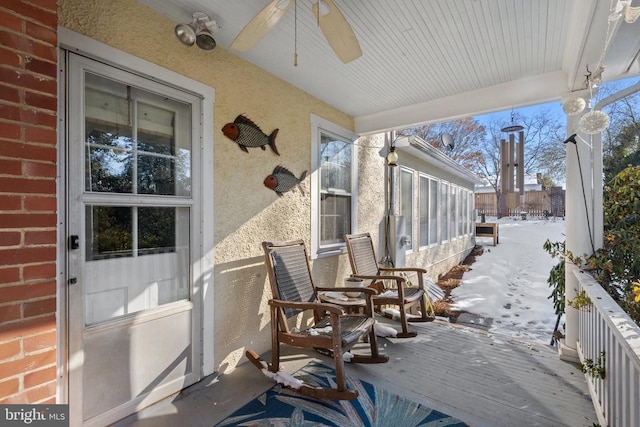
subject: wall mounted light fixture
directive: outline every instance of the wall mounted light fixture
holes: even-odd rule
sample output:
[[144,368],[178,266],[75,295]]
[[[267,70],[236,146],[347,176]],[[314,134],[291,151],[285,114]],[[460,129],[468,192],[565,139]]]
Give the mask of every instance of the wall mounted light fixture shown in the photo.
[[386,157],[389,166],[397,166],[398,156],[395,150],[398,147],[406,147],[410,146],[413,141],[415,140],[415,136],[413,135],[408,136],[404,135],[399,135],[391,142],[389,151]]
[[397,166],[398,159],[398,155],[395,151],[395,146],[392,145],[386,157],[388,165],[391,166]]
[[217,46],[213,35],[217,32],[218,28],[216,21],[210,18],[209,16],[202,12],[195,12],[193,15],[193,20],[189,23],[178,24],[174,30],[177,38],[184,44],[188,46],[192,46],[195,44],[200,48],[207,51],[212,50]]

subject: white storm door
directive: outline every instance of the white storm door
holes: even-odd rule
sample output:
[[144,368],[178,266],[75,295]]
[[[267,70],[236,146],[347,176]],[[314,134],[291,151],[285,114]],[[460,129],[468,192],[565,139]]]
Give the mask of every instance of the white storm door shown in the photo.
[[68,272],[69,390],[70,414],[73,425],[104,425],[123,418],[200,380],[202,327],[200,293],[195,287],[193,266],[199,250],[200,201],[192,184],[200,182],[197,163],[193,154],[199,152],[201,99],[196,96],[108,65],[69,52],[67,89],[68,159],[66,178],[68,189]]

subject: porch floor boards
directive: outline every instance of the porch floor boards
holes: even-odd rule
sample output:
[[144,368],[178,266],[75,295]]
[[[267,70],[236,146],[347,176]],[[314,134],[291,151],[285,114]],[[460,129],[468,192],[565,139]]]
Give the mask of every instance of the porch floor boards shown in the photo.
[[[387,364],[371,365],[346,364],[347,374],[380,385],[408,398],[458,418],[472,426],[500,427],[505,426],[591,426],[598,422],[584,377],[576,365],[560,360],[555,348],[541,344],[525,342],[489,334],[481,330],[436,321],[424,324],[412,323],[411,327],[419,332],[417,337],[406,339],[380,338],[378,343],[382,353],[391,356]],[[227,375],[213,374],[172,399],[168,399],[116,424],[117,427],[212,426],[273,385],[271,381],[261,374],[249,363],[244,363]],[[281,346],[284,357],[283,369],[291,374],[314,358],[332,365],[330,359],[315,352],[300,353],[288,346]],[[398,328],[398,323],[380,318],[381,323],[387,323]]]

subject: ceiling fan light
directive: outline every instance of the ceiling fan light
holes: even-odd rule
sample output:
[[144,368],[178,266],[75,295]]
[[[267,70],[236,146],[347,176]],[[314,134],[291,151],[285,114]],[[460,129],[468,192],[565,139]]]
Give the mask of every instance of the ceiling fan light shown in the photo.
[[193,46],[196,41],[196,32],[194,27],[190,24],[177,24],[174,31],[177,38],[184,44],[188,46]]

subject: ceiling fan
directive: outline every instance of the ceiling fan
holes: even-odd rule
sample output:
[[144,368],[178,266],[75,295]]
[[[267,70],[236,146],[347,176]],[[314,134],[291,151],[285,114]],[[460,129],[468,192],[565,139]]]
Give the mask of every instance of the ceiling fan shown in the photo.
[[[359,43],[350,25],[332,0],[314,0],[312,8],[322,32],[335,53],[344,64],[361,57],[362,53]],[[247,51],[253,48],[279,21],[285,15],[296,0],[273,0],[250,20],[233,41],[230,47],[235,50],[242,51]]]

